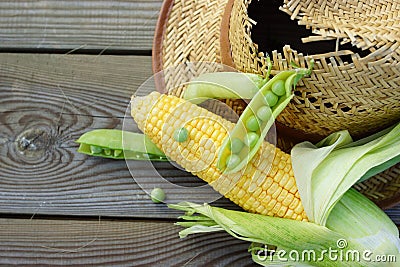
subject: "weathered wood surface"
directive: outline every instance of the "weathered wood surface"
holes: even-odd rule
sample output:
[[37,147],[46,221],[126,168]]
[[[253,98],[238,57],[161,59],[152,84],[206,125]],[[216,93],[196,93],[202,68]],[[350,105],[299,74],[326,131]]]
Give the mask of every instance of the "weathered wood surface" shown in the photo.
[[[150,54],[154,30],[162,0],[123,1],[69,0],[26,1],[0,1],[0,52],[94,53],[94,56],[53,54],[0,54],[0,218],[0,232],[0,265],[42,265],[163,266],[254,266],[247,251],[248,243],[236,240],[224,233],[202,234],[179,240],[178,231],[182,229],[172,224],[181,213],[152,203],[143,188],[150,190],[164,181],[172,182],[163,186],[170,202],[187,200],[202,202],[219,198],[197,178],[177,169],[168,163],[157,163],[153,166],[165,180],[161,180],[159,176],[148,163],[138,162],[128,167],[125,162],[84,156],[76,152],[78,146],[74,141],[85,131],[100,128],[122,128],[125,121],[131,130],[137,130],[129,117],[125,118],[130,97],[145,80],[151,76],[151,58],[147,56],[111,56],[103,54]],[[400,225],[400,206],[386,211],[396,223]],[[238,209],[230,201],[220,198],[213,204]]]
[[179,238],[178,233],[181,228],[168,222],[113,221],[101,219],[85,220],[0,219],[0,265],[34,265],[41,266],[46,265],[54,266],[58,265],[69,266],[167,266],[254,266],[247,250],[249,243],[235,239],[223,232],[190,236],[184,239]]
[[[153,171],[149,162],[132,162],[129,166],[136,179],[140,179],[140,186],[135,183],[125,161],[119,161],[85,156],[76,152],[78,145],[74,141],[82,134],[92,129],[105,128],[122,128],[125,114],[131,96],[143,81],[151,76],[150,57],[126,56],[94,56],[7,54],[0,54],[0,63],[0,212],[5,213],[126,216],[158,218],[174,218],[178,214],[161,205],[155,205],[140,187],[145,187],[149,191],[164,181]],[[189,200],[203,203],[211,197],[218,198],[212,188],[199,187],[205,184],[197,178],[183,171],[179,171],[169,163],[156,163],[155,166],[160,174],[172,183],[163,186],[169,201],[174,202]],[[127,124],[135,128],[132,120],[129,115],[126,119]],[[234,207],[226,200],[221,199],[218,203]]]
[[108,51],[112,50],[127,51],[138,50],[150,52],[156,23],[161,6],[163,0],[151,0],[131,1],[115,0],[111,1],[85,0],[60,1],[56,0],[38,1],[22,1],[0,1],[0,49],[14,50],[19,49],[26,49],[30,50],[39,49],[81,50],[99,50]]

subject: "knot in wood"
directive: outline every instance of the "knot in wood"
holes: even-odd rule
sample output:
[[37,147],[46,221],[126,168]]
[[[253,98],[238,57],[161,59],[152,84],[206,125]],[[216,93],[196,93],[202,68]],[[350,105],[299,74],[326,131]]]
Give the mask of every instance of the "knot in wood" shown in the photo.
[[42,156],[49,147],[50,147],[52,138],[50,134],[46,130],[42,128],[35,128],[26,130],[19,135],[16,141],[17,150],[21,153],[28,157],[38,157]]

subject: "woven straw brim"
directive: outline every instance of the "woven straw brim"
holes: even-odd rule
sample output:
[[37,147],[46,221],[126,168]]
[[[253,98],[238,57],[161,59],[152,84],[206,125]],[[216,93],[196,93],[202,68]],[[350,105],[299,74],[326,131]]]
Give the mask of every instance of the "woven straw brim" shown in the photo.
[[[377,50],[373,45],[371,54],[378,55],[370,69],[363,67],[366,61],[357,55],[352,55],[353,63],[349,63],[340,61],[340,54],[350,54],[346,51],[338,51],[336,55],[331,54],[319,55],[313,75],[300,84],[297,90],[295,99],[278,119],[278,146],[287,151],[296,143],[304,140],[317,141],[332,132],[346,128],[353,128],[352,135],[370,134],[399,120],[400,112],[399,66],[397,61],[400,57],[391,50],[397,47],[381,45]],[[250,1],[223,0],[219,1],[190,1],[166,0],[163,5],[156,30],[153,48],[153,72],[165,71],[162,81],[158,81],[157,88],[161,91],[180,96],[185,88],[179,85],[202,72],[221,71],[221,66],[205,64],[204,69],[198,68],[194,70],[189,67],[188,62],[215,62],[232,66],[241,71],[264,74],[266,70],[265,57],[251,40],[251,31],[252,21],[248,18],[246,10]],[[374,177],[365,182],[355,186],[360,191],[382,207],[386,208],[400,202],[400,163],[385,172]],[[308,67],[308,58],[286,46],[282,53],[272,52],[273,73],[290,68],[289,62],[294,60],[299,66]],[[369,89],[363,86],[366,82],[361,77],[373,76],[379,85]],[[245,106],[243,101],[226,101],[238,114]],[[286,3],[287,12],[292,12],[293,17],[299,16],[301,8],[293,9]],[[351,86],[351,92],[342,93],[348,89],[349,83],[340,83],[341,79],[346,79],[350,82],[355,81]],[[169,74],[168,68],[179,66],[183,69],[177,72],[176,68]],[[361,101],[364,105],[355,109],[354,105],[355,101]],[[382,74],[393,80],[379,80]],[[378,92],[382,83],[383,92]],[[371,36],[363,35],[364,40]],[[352,77],[348,74],[357,71]],[[389,63],[382,62],[389,58]],[[321,26],[320,31],[325,33]]]

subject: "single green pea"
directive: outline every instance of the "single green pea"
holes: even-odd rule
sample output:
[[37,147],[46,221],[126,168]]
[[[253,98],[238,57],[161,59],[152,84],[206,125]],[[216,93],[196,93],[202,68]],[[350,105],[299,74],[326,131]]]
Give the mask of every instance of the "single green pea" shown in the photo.
[[90,145],[90,149],[93,154],[98,154],[102,153],[103,149],[100,147],[92,145]]
[[271,87],[272,92],[276,94],[278,96],[283,96],[286,92],[285,88],[285,84],[283,80],[278,80],[274,82]]
[[246,128],[251,131],[255,131],[259,130],[260,126],[258,119],[254,116],[253,115],[249,117],[246,122]]
[[231,149],[232,153],[239,153],[242,149],[244,145],[244,143],[238,138],[236,137],[232,139],[231,144]]
[[251,148],[254,147],[257,142],[259,138],[259,135],[257,133],[253,132],[250,132],[246,134],[244,141],[245,145]]
[[114,150],[114,157],[118,157],[120,154],[121,156],[122,150],[116,150],[118,149]]
[[104,148],[104,154],[108,156],[110,156],[112,153],[111,149],[107,148]]
[[239,164],[241,160],[239,156],[236,154],[233,154],[229,155],[226,159],[226,165],[227,169],[231,169],[235,167]]
[[265,121],[264,122],[269,120],[272,114],[272,112],[270,108],[271,107],[265,106],[260,107],[257,111],[257,116],[261,121]]
[[188,138],[189,134],[187,129],[183,127],[182,127],[178,129],[174,132],[174,137],[175,141],[180,142],[185,142]]
[[150,196],[152,201],[155,203],[160,203],[164,201],[166,197],[164,190],[163,190],[160,188],[154,188],[151,192]]
[[278,96],[271,91],[267,91],[269,92],[266,92],[265,97],[267,104],[271,107],[275,106],[277,104],[278,100]]

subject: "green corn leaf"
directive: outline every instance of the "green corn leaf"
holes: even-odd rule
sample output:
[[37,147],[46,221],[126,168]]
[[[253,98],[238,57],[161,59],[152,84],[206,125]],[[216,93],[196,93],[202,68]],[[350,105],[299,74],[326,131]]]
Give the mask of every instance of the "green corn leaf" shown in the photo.
[[397,255],[400,251],[400,246],[399,231],[397,227],[387,215],[377,206],[363,195],[354,189],[349,189],[343,196],[333,209],[328,218],[326,225],[326,227],[334,231],[345,235],[347,239],[362,245],[377,254],[390,254]]
[[327,219],[334,206],[347,190],[359,180],[381,168],[388,164],[394,164],[399,160],[400,150],[400,123],[396,126],[366,139],[355,142],[351,142],[351,137],[347,131],[342,131],[331,135],[316,145],[306,142],[300,143],[293,148],[291,153],[292,157],[293,168],[300,195],[307,215],[311,221],[321,225],[325,225]]
[[367,180],[372,177],[388,169],[393,166],[399,162],[400,162],[400,155],[395,157],[383,163],[372,168],[363,175],[358,182],[361,182]]
[[[346,236],[331,230],[326,227],[312,223],[267,216],[245,212],[229,210],[210,206],[207,204],[201,205],[185,202],[168,206],[171,208],[186,211],[185,220],[190,220],[190,216],[197,213],[207,217],[216,223],[212,226],[203,225],[204,220],[203,216],[199,221],[196,220],[197,216],[193,217],[192,224],[187,225],[190,226],[179,233],[182,238],[191,234],[200,233],[212,232],[224,230],[234,237],[243,240],[248,241],[253,243],[249,250],[251,253],[254,261],[264,266],[276,265],[287,266],[288,264],[320,266],[338,266],[337,260],[328,257],[324,257],[323,251],[329,251],[329,249],[338,249],[338,240],[347,240]],[[262,253],[266,244],[277,246],[275,256],[269,257],[264,257]],[[346,250],[352,250],[363,251],[365,248],[356,242],[348,240]],[[367,263],[360,259],[360,261],[341,262],[341,266],[365,266]],[[180,225],[185,226],[185,224],[177,223]]]
[[235,238],[252,242],[249,248],[253,261],[264,266],[396,266],[396,262],[388,262],[384,264],[374,261],[376,255],[390,256],[394,259],[400,259],[400,245],[399,232],[396,226],[386,214],[370,200],[354,189],[350,189],[343,196],[333,209],[325,226],[321,226],[314,223],[291,220],[213,207],[206,204],[200,205],[186,202],[177,204],[169,205],[170,208],[186,211],[186,215],[179,218],[184,220],[177,223],[179,226],[188,227],[180,232],[180,237],[184,238],[191,234],[216,232],[224,230]]
[[[295,146],[291,151],[292,165],[295,172],[296,182],[301,198],[306,214],[311,221],[315,220],[314,218],[312,192],[312,178],[313,170],[317,168],[336,147],[339,147],[352,142],[352,139],[348,132],[339,132],[331,135],[322,141],[319,149],[310,142],[304,142]],[[323,143],[326,146],[322,146]]]

